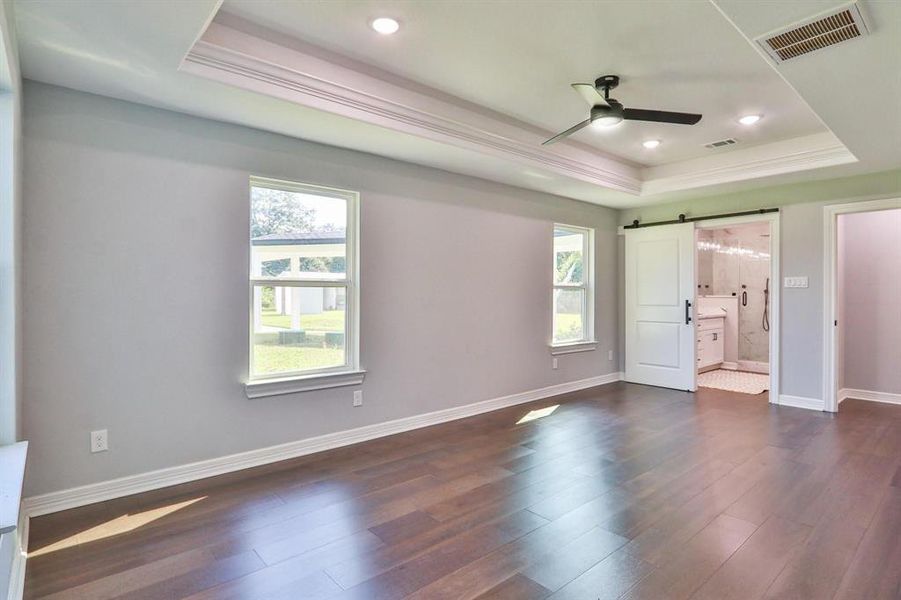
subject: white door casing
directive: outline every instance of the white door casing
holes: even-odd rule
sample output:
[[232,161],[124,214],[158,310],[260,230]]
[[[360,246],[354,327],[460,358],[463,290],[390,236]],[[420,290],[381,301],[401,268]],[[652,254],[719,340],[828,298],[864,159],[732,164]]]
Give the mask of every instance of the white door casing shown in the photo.
[[696,359],[695,329],[693,323],[695,295],[695,229],[693,223],[671,225],[625,230],[625,379],[630,382],[691,391],[695,391]]
[[872,200],[824,206],[824,239],[823,314],[823,410],[827,412],[838,412],[839,401],[838,396],[838,327],[838,295],[839,291],[837,283],[838,253],[837,222],[838,215],[896,209],[901,209],[901,198],[882,198]]

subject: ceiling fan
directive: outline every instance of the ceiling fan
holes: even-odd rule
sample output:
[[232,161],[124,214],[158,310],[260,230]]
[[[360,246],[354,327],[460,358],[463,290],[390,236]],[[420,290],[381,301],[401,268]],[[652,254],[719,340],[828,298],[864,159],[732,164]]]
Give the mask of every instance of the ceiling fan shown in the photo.
[[618,101],[609,97],[610,91],[619,85],[619,76],[613,75],[606,75],[598,78],[593,85],[586,83],[575,83],[570,85],[591,105],[589,118],[545,141],[542,145],[552,144],[572,134],[589,125],[600,127],[607,127],[615,125],[625,120],[634,120],[689,125],[696,124],[703,116],[698,114],[642,109],[626,108]]

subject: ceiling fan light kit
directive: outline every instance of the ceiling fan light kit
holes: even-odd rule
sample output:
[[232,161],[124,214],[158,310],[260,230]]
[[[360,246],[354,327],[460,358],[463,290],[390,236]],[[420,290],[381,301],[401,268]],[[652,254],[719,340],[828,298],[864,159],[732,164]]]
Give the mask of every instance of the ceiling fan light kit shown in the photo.
[[619,76],[613,75],[604,75],[595,80],[594,84],[582,83],[575,83],[571,85],[591,106],[589,118],[545,141],[542,145],[549,145],[573,134],[586,126],[590,125],[594,128],[604,128],[614,126],[625,120],[634,120],[676,124],[692,125],[700,121],[702,115],[696,114],[654,110],[626,108],[618,101],[610,97],[610,91],[618,87],[620,80]]
[[610,106],[596,106],[592,107],[590,117],[590,123],[593,128],[605,128],[617,125],[623,121],[622,109],[621,104],[618,108],[612,105]]

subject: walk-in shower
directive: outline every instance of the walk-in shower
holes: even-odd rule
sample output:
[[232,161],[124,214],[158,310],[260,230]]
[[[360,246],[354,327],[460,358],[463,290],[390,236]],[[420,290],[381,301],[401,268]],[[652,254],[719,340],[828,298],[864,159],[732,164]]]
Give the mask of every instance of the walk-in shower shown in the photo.
[[769,371],[770,257],[770,242],[769,223],[753,223],[714,229],[702,229],[698,231],[697,253],[699,310],[720,310],[725,314],[724,367],[764,373]]

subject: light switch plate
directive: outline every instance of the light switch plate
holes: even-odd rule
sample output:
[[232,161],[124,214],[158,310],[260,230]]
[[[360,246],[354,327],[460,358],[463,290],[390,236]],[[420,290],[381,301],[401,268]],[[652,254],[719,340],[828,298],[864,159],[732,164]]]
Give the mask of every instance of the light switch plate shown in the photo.
[[808,276],[797,276],[793,277],[784,277],[784,288],[808,288]]

